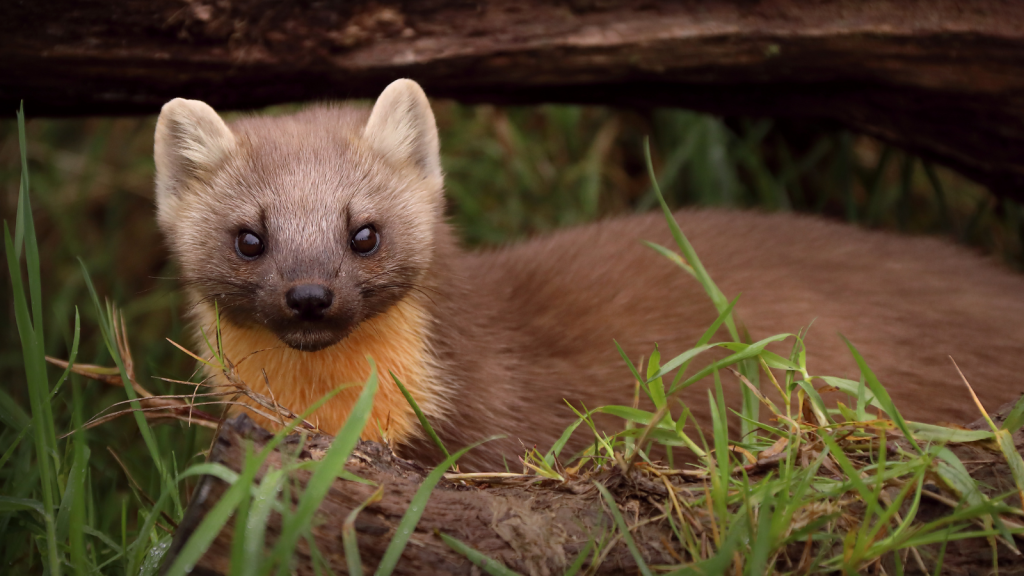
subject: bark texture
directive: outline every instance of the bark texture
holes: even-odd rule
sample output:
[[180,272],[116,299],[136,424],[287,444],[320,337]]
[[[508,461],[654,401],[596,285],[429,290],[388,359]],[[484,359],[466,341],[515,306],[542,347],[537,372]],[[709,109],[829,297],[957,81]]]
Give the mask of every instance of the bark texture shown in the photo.
[[[432,494],[394,574],[477,574],[479,570],[435,535],[439,531],[452,536],[524,574],[561,574],[591,539],[614,531],[611,517],[604,511],[599,491],[591,484],[496,486],[485,489],[443,481]],[[385,487],[382,501],[367,507],[354,521],[365,574],[374,572],[422,480],[429,471],[394,456],[387,448],[374,442],[361,442],[348,462],[347,471]],[[376,487],[338,478],[317,512],[321,522],[313,531],[318,549],[335,573],[347,573],[341,533],[344,520],[353,509],[369,499]],[[238,472],[245,457],[245,446],[250,440],[257,449],[272,436],[243,415],[224,423],[209,458]],[[198,485],[163,563],[168,567],[189,536],[228,488],[224,481],[206,475]],[[195,568],[194,574],[229,574],[233,525],[230,521]],[[268,459],[268,466],[280,465],[282,454],[298,454],[300,459],[320,458],[330,445],[331,437],[312,436],[299,451],[300,438],[294,435]],[[598,574],[614,574],[636,565],[623,544],[611,551]],[[315,575],[307,542],[299,542],[293,573]],[[634,532],[639,542],[658,543],[668,527],[651,524]],[[271,548],[281,532],[281,515],[273,513],[267,528],[267,549]],[[646,556],[658,563],[674,562],[665,549],[640,544]],[[614,473],[605,483],[625,491],[645,490],[640,486],[622,487],[623,476]],[[299,470],[293,477],[299,489],[293,492],[295,503],[311,473]],[[645,480],[646,489],[661,493],[660,500],[668,495],[664,487]]]
[[[669,495],[664,481],[639,471],[624,476],[615,465],[604,472],[562,483],[551,481],[467,485],[443,480],[435,489],[394,574],[480,574],[479,568],[444,544],[437,532],[449,534],[522,574],[562,574],[591,539],[608,541],[609,535],[616,533],[613,520],[593,482],[601,482],[612,492],[622,513],[647,564],[678,565],[680,552],[670,523],[658,518]],[[426,471],[415,464],[394,457],[386,447],[370,442],[361,442],[349,460],[347,470],[384,487],[383,499],[363,510],[354,523],[365,574],[374,572]],[[338,478],[319,509],[320,523],[312,530],[318,549],[335,573],[347,573],[341,534],[344,520],[354,508],[368,500],[376,487]],[[223,424],[209,459],[240,471],[249,441],[258,449],[271,435],[243,415]],[[951,447],[992,496],[1013,491],[1013,478],[1001,454],[981,446],[966,444]],[[222,480],[206,475],[197,486],[163,564],[167,568],[202,519],[228,488]],[[943,574],[987,574],[993,567],[992,548],[984,538],[950,542],[944,549]],[[196,567],[195,574],[229,574],[234,521],[229,522]],[[268,466],[278,465],[285,453],[302,459],[319,458],[330,445],[331,437],[317,436],[304,441],[298,435],[290,437],[269,459]],[[588,572],[595,574],[637,573],[636,564],[624,541],[614,540],[599,567]],[[1013,575],[1024,574],[1021,556],[999,543],[999,573]],[[705,482],[685,482],[677,476],[669,482],[680,499],[704,494]],[[315,574],[307,543],[301,540],[292,570],[297,574]],[[924,498],[917,515],[921,521],[931,521],[950,511],[949,507]],[[265,535],[269,550],[281,532],[280,515],[273,513]],[[292,502],[296,502],[311,473],[302,470],[293,474]],[[928,571],[934,570],[938,545],[918,547]],[[747,466],[751,477],[764,473],[773,462]],[[920,574],[919,565],[904,558],[905,573]],[[998,423],[1011,410],[1009,403],[992,417]],[[806,552],[801,544],[791,552],[795,562]],[[1018,450],[1024,449],[1024,431],[1014,436]],[[972,429],[989,429],[981,420],[971,425]],[[941,493],[931,485],[926,491]]]
[[1024,4],[1016,0],[978,0],[968,3],[949,0],[685,0],[466,0],[273,2],[269,0],[123,0],[112,3],[93,0],[50,0],[38,2],[7,2],[0,10],[0,108],[13,109],[22,98],[31,115],[155,113],[164,102],[176,96],[202,99],[219,108],[247,108],[298,100],[376,96],[389,81],[402,76],[419,80],[431,96],[501,103],[573,102],[637,106],[683,106],[724,114],[826,117],[939,160],[990,186],[996,193],[1024,200]]

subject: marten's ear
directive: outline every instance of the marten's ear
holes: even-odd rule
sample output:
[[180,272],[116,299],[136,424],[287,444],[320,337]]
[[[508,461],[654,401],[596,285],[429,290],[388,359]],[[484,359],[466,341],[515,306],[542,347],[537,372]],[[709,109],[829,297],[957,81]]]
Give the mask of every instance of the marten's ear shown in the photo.
[[409,163],[429,178],[441,178],[438,137],[435,119],[425,94],[417,83],[408,79],[399,79],[387,86],[376,102],[364,131],[364,139],[378,152],[399,163]]
[[190,178],[197,177],[214,168],[235,146],[235,137],[217,113],[209,105],[200,101],[177,98],[164,105],[157,123],[154,142],[154,157],[156,168],[156,199],[159,207],[175,195],[183,182]]

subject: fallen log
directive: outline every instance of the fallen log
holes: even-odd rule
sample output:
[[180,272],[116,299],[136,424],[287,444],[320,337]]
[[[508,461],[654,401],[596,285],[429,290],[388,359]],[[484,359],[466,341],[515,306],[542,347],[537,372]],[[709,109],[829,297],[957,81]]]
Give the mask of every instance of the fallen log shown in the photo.
[[[438,534],[449,534],[521,574],[560,574],[594,539],[608,544],[603,560],[588,573],[599,574],[637,573],[636,563],[623,539],[614,539],[615,523],[595,484],[599,482],[611,491],[646,564],[674,565],[681,561],[673,528],[666,519],[664,503],[670,502],[669,487],[681,498],[704,496],[707,482],[676,476],[661,478],[637,467],[627,475],[614,464],[595,474],[560,482],[527,475],[500,474],[485,478],[480,475],[451,476],[436,487],[394,574],[480,574],[478,567],[445,544]],[[365,574],[374,571],[427,470],[393,455],[384,445],[362,441],[348,461],[347,470],[383,488],[383,499],[366,507],[356,518],[355,529]],[[369,500],[376,486],[338,478],[319,509],[321,520],[312,530],[318,551],[335,573],[347,573],[341,525],[351,511]],[[223,423],[208,460],[240,471],[248,442],[258,449],[272,436],[243,415]],[[972,477],[987,486],[989,496],[1013,491],[1013,478],[1001,454],[978,444],[956,444],[951,447],[962,461],[971,463]],[[201,521],[229,487],[223,480],[207,475],[199,482],[164,560],[164,568],[170,565]],[[944,546],[943,574],[967,574],[987,571],[993,567],[992,547],[985,538],[953,541]],[[268,467],[280,466],[283,458],[319,459],[330,445],[331,437],[293,435],[268,459]],[[195,574],[229,574],[233,531],[230,521],[195,567]],[[950,512],[950,501],[937,486],[928,486],[918,517],[929,521]],[[1000,574],[1024,574],[1024,565],[1019,555],[1000,542],[998,546]],[[315,574],[307,541],[299,544],[291,573]],[[266,531],[267,549],[271,548],[281,532],[281,516],[274,512]],[[294,472],[294,501],[311,475],[307,470]],[[746,467],[752,477],[765,473],[777,462],[767,461]],[[927,559],[933,559],[940,545],[918,547]],[[1011,409],[1009,403],[992,417],[998,424]],[[905,559],[905,573],[920,573],[919,566]],[[1024,449],[1024,432],[1013,436],[1018,450]],[[981,420],[971,425],[972,429],[988,429]]]
[[23,98],[31,115],[155,113],[164,102],[176,96],[203,99],[218,108],[247,108],[302,100],[376,96],[389,81],[404,75],[418,80],[432,96],[475,102],[518,103],[563,102],[642,106],[682,106],[723,114],[821,117],[832,119],[945,163],[989,186],[997,194],[1024,200],[1024,4],[1014,0],[978,0],[967,6],[954,1],[830,0],[816,2],[719,0],[566,0],[513,0],[402,2],[395,0],[280,4],[263,0],[164,0],[106,3],[51,0],[5,4],[0,10],[0,107],[12,110]]
[[[610,521],[602,510],[598,491],[593,485],[557,487],[531,481],[517,486],[496,485],[486,490],[446,481],[434,491],[395,574],[471,574],[473,565],[442,542],[435,533],[439,531],[471,544],[474,548],[527,574],[558,574],[585,547],[593,533],[612,530]],[[396,458],[385,446],[372,442],[360,442],[349,461],[346,470],[385,488],[383,500],[368,507],[355,522],[362,562],[370,573],[376,567],[427,471],[415,463]],[[368,500],[375,490],[375,486],[338,479],[320,508],[319,514],[328,521],[314,529],[318,548],[336,573],[346,573],[341,534],[342,520],[355,508]],[[258,450],[272,435],[242,415],[224,423],[208,459],[240,471],[248,441]],[[163,564],[167,567],[210,508],[216,504],[227,488],[226,482],[206,475],[194,490],[194,495]],[[233,530],[230,522],[195,568],[197,574],[229,574]],[[322,455],[330,445],[330,436],[310,436],[297,457],[308,460]],[[607,569],[599,573],[616,573],[626,566],[636,566],[625,547],[618,548],[605,561]],[[314,574],[307,543],[301,542],[295,564],[299,574]],[[282,453],[295,453],[301,437],[293,436],[268,460],[268,466],[280,466]],[[281,530],[280,515],[274,514],[267,529],[268,549],[276,540]],[[671,562],[667,552],[654,548],[644,551],[649,557]],[[661,529],[652,525],[638,535],[651,536],[649,542],[658,542]],[[310,472],[298,471],[295,478],[300,487],[309,479]],[[654,488],[665,496],[664,486]]]

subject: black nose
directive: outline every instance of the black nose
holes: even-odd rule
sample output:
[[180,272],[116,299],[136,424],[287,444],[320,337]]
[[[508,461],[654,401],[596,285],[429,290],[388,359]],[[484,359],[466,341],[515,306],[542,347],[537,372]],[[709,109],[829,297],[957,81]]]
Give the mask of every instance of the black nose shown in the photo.
[[286,294],[286,304],[303,320],[318,320],[323,318],[325,312],[331,305],[333,299],[331,291],[322,285],[314,284],[302,284],[291,288]]

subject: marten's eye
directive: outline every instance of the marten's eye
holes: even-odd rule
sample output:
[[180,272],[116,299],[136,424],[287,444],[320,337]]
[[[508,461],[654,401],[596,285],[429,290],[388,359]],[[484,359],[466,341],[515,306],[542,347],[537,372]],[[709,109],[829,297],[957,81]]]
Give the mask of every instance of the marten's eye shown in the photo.
[[380,243],[380,235],[372,224],[368,224],[359,228],[353,235],[350,243],[353,251],[362,256],[368,256],[376,251]]
[[256,234],[248,230],[241,230],[238,235],[235,242],[236,251],[244,260],[253,260],[259,257],[263,253],[265,248],[263,240]]

